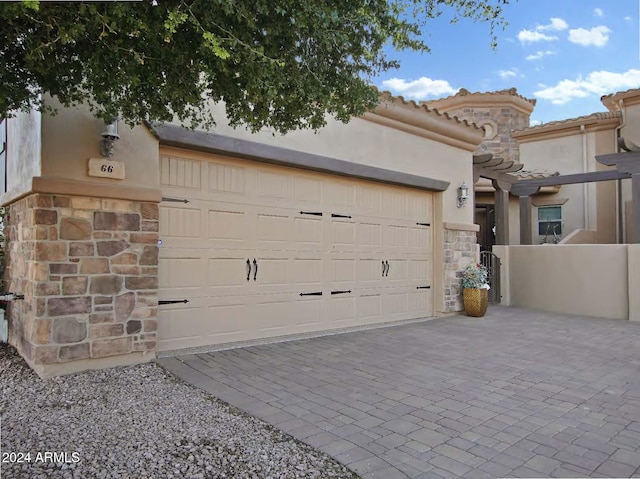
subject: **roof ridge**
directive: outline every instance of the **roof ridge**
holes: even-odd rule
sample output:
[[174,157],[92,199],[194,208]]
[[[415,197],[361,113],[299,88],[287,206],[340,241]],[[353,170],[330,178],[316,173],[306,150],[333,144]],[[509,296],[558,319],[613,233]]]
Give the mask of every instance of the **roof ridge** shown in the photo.
[[450,95],[446,97],[430,100],[421,101],[421,104],[425,104],[432,103],[456,97],[468,96],[477,95],[508,95],[517,97],[522,99],[526,101],[535,106],[537,100],[527,98],[517,92],[517,88],[513,87],[512,88],[482,92],[478,91],[472,92],[465,88],[460,88],[454,95]]
[[421,109],[428,113],[433,113],[446,119],[467,126],[478,129],[482,129],[475,122],[471,122],[465,119],[462,119],[456,115],[452,115],[446,112],[441,112],[436,108],[430,107],[422,102],[418,103],[414,100],[408,100],[400,95],[393,95],[390,91],[386,90],[380,92],[380,96],[384,99],[394,101],[398,100],[404,105],[413,105],[416,109]]
[[514,132],[518,132],[527,131],[535,129],[540,129],[544,127],[570,123],[581,120],[594,119],[606,119],[620,117],[620,112],[601,111],[566,119],[559,120],[555,120],[548,122],[535,125],[531,125],[526,127],[512,130]]

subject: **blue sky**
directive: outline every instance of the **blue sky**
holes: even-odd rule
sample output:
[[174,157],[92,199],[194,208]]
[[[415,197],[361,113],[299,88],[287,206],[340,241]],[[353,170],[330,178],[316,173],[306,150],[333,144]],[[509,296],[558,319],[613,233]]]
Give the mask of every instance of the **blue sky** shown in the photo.
[[498,44],[496,51],[491,49],[489,25],[465,20],[451,25],[447,16],[430,21],[425,30],[425,39],[431,48],[431,53],[400,52],[393,55],[401,61],[400,69],[386,72],[373,81],[379,88],[418,101],[450,96],[463,87],[472,92],[498,90],[515,87],[521,95],[538,100],[531,118],[532,124],[569,118],[607,110],[599,99],[603,95],[640,87],[640,37],[639,20],[640,0],[519,0],[503,7],[508,24],[505,30],[497,32]]

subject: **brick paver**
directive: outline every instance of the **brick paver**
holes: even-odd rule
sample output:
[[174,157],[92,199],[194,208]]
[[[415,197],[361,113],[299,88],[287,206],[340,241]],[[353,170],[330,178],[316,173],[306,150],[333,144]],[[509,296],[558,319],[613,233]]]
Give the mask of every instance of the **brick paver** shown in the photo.
[[514,308],[492,307],[485,318],[451,317],[393,327],[231,350],[159,359],[160,364],[188,382],[195,385],[335,457],[365,478],[546,477],[582,476],[599,477],[640,477],[640,323],[545,314]]

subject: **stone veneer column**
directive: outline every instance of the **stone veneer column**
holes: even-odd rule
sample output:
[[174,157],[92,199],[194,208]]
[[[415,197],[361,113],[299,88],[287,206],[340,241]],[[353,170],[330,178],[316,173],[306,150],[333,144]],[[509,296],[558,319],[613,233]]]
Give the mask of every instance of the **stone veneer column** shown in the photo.
[[25,300],[12,302],[9,309],[10,341],[40,376],[76,371],[92,367],[139,362],[154,357],[157,338],[158,238],[158,205],[154,203],[62,195],[32,194],[10,205],[7,223],[7,265],[5,274],[11,292],[24,293]]
[[444,296],[445,294],[444,303],[445,312],[455,312],[463,310],[461,278],[461,270],[469,264],[479,262],[479,247],[476,236],[478,229],[477,225],[464,225],[460,224],[444,223]]

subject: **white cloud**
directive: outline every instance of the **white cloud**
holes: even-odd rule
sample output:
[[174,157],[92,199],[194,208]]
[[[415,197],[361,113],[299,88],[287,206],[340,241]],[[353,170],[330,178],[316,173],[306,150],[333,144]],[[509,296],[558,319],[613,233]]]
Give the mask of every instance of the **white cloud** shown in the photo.
[[512,78],[518,76],[518,72],[515,68],[510,70],[501,70],[498,72],[499,76],[503,79],[507,79]]
[[604,71],[595,71],[588,74],[585,78],[579,77],[575,80],[566,79],[551,87],[546,85],[540,84],[541,89],[534,92],[535,97],[547,100],[554,104],[565,104],[576,98],[583,98],[593,95],[602,95],[632,88],[640,88],[640,69],[630,69],[625,72],[619,73]]
[[550,50],[545,50],[547,51],[538,51],[535,53],[527,56],[526,59],[530,61],[535,60],[541,59],[544,56],[553,54],[556,53]]
[[604,14],[602,9],[600,8],[595,8],[593,11],[593,15],[598,17],[602,17]]
[[566,21],[561,18],[550,18],[550,24],[546,25],[538,26],[536,28],[537,31],[543,31],[547,30],[560,31],[567,29],[568,25]]
[[551,18],[549,24],[536,26],[533,30],[522,29],[518,34],[518,39],[523,43],[530,43],[542,41],[549,41],[558,40],[557,36],[545,34],[544,31],[561,31],[568,28],[567,22],[560,18]]
[[632,21],[632,17],[628,16],[625,16],[624,19],[626,21]]
[[585,46],[592,46],[602,47],[609,41],[609,34],[611,31],[607,26],[598,26],[592,28],[589,30],[583,28],[571,29],[569,32],[569,41],[578,44]]
[[541,120],[531,120],[530,122],[530,126],[534,126],[539,125],[543,123]]
[[446,80],[436,80],[426,77],[422,77],[417,80],[411,81],[398,78],[393,78],[382,82],[383,87],[387,88],[395,94],[400,94],[409,98],[420,100],[429,97],[440,97],[446,95],[454,95],[458,90],[453,88]]
[[556,40],[559,38],[556,36],[547,35],[538,31],[523,30],[518,33],[518,39],[523,43],[531,43],[541,41],[551,41]]

